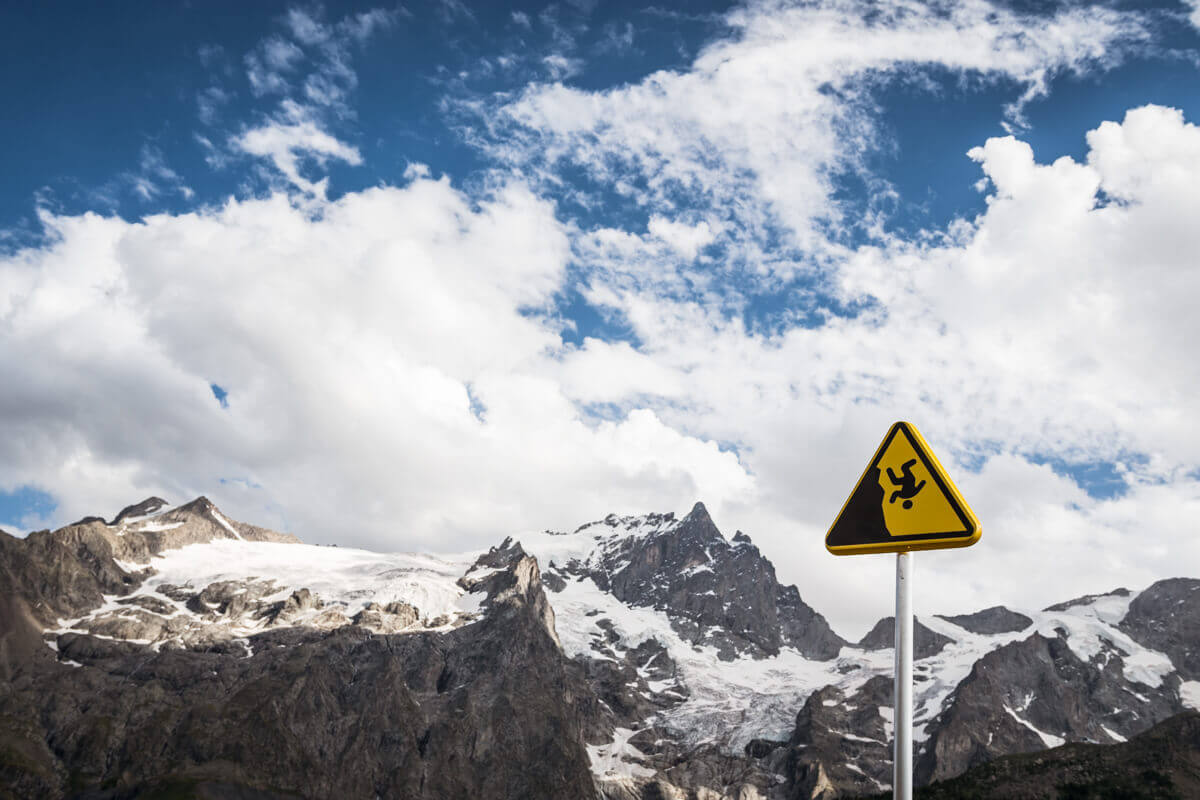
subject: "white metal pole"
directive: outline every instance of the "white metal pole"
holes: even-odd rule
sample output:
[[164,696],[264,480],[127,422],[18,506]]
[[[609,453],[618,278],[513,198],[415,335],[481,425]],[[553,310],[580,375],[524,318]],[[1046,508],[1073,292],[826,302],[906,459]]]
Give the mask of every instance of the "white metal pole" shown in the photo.
[[912,800],[912,684],[913,638],[912,589],[911,583],[912,553],[898,552],[896,564],[896,586],[894,700],[894,751],[893,800]]

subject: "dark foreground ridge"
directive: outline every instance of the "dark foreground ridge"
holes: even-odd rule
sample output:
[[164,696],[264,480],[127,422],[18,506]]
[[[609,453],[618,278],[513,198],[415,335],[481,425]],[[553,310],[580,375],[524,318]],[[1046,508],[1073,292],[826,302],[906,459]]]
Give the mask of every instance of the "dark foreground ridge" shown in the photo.
[[[914,796],[920,800],[1009,800],[1013,798],[1036,800],[1191,800],[1200,796],[1200,712],[1188,711],[1172,717],[1125,743],[1108,745],[1073,743],[1042,752],[1002,757],[971,770],[959,777],[917,789]],[[872,796],[880,800],[891,797],[891,792]]]

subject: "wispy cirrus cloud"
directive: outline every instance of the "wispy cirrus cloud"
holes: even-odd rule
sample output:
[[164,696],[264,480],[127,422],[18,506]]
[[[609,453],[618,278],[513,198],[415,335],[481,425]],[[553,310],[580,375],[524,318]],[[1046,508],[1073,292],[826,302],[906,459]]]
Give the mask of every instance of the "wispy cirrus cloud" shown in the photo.
[[[348,101],[359,80],[351,64],[355,48],[395,22],[400,12],[377,9],[351,15],[330,23],[320,14],[293,8],[283,17],[285,32],[269,36],[244,57],[246,75],[252,94],[259,98],[279,97],[277,108],[228,137],[227,144],[231,151],[265,159],[291,187],[311,197],[324,197],[326,181],[304,176],[306,163],[321,167],[333,159],[352,165],[362,164],[358,149],[339,138],[338,128],[354,114]],[[210,88],[199,99],[202,121],[212,119],[218,95]]]
[[328,179],[308,180],[301,172],[302,163],[309,160],[323,167],[329,160],[338,160],[353,165],[362,164],[362,159],[358,149],[343,142],[324,130],[309,108],[289,101],[284,101],[282,109],[269,123],[243,131],[231,140],[232,147],[247,154],[267,159],[292,186],[311,196],[324,197]]
[[594,204],[613,193],[648,213],[681,213],[723,230],[731,250],[725,264],[787,281],[799,261],[831,252],[829,228],[847,224],[834,197],[838,173],[865,169],[862,158],[876,149],[882,136],[876,125],[873,94],[890,81],[918,80],[924,68],[937,66],[982,81],[1010,80],[1026,87],[1020,103],[1044,91],[1048,77],[1059,72],[1105,69],[1147,36],[1141,17],[1105,9],[1069,7],[1045,16],[1027,16],[984,2],[915,4],[902,2],[870,4],[844,0],[821,4],[753,3],[726,17],[732,34],[707,46],[687,71],[660,71],[631,86],[588,92],[558,83],[535,84],[497,106],[477,106],[489,131],[482,143],[493,156],[553,180],[564,168],[579,169],[591,180]]

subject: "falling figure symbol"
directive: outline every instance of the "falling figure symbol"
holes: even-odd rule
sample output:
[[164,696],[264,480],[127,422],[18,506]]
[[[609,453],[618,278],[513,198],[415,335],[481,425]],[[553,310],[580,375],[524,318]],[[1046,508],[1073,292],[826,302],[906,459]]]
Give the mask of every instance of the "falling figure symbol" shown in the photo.
[[894,503],[897,498],[903,499],[902,507],[906,509],[911,509],[913,505],[912,498],[918,494],[926,483],[923,478],[918,484],[915,477],[912,473],[911,467],[916,463],[916,459],[910,459],[901,465],[901,476],[897,476],[890,466],[886,469],[892,485],[900,487],[892,492],[889,498],[889,504]]

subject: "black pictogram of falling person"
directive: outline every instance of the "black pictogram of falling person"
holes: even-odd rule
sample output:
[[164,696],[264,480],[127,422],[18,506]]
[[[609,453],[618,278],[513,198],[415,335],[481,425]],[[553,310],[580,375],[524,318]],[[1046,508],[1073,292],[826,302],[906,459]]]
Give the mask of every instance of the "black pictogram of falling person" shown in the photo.
[[892,485],[900,487],[892,492],[889,498],[889,504],[894,503],[897,498],[903,499],[902,507],[909,510],[914,505],[911,499],[919,493],[926,483],[924,479],[917,483],[911,469],[916,462],[915,458],[904,462],[901,466],[901,476],[897,476],[890,466],[886,469]]

